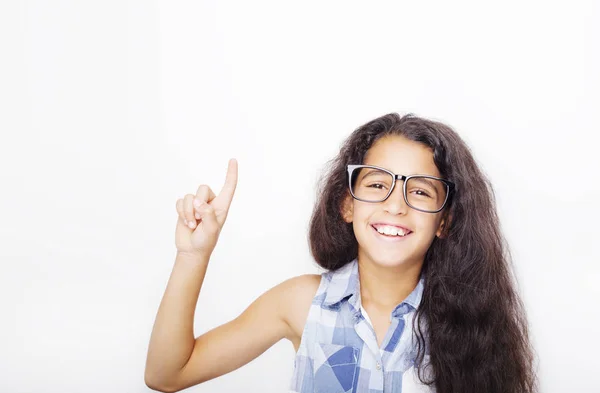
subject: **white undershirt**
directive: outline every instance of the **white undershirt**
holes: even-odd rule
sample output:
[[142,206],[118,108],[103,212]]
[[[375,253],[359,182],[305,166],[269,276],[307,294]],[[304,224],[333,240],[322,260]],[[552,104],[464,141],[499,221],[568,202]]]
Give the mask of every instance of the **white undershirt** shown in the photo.
[[[366,311],[362,305],[361,306],[361,312],[365,319],[371,326],[373,329],[374,330],[375,330],[373,324],[368,315]],[[380,354],[383,358],[383,354],[384,350],[380,348]]]

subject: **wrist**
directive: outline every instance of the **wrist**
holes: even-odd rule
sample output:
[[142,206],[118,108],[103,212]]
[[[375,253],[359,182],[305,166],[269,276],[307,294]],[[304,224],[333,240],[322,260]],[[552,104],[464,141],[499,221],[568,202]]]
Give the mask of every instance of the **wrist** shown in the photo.
[[210,253],[208,253],[197,251],[179,251],[178,249],[176,256],[177,260],[184,260],[186,261],[198,263],[203,262],[207,262],[210,258]]

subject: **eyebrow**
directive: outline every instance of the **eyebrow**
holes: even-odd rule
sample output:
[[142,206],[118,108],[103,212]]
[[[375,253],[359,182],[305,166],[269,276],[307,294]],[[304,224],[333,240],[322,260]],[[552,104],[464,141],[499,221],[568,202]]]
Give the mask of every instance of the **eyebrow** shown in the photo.
[[378,169],[372,168],[365,168],[369,171],[362,176],[362,180],[363,179],[371,175],[376,174],[379,172],[382,172]]
[[[406,176],[425,176],[440,177],[434,175],[422,173],[416,173],[408,175],[403,175]],[[368,167],[370,168],[364,168],[369,170],[369,172],[365,175],[363,176],[365,177],[372,172],[377,170],[379,169],[372,168]],[[391,173],[395,173],[395,172],[391,170],[380,166],[374,165],[371,166],[373,166],[384,169]],[[366,165],[370,165],[372,164],[363,164]]]

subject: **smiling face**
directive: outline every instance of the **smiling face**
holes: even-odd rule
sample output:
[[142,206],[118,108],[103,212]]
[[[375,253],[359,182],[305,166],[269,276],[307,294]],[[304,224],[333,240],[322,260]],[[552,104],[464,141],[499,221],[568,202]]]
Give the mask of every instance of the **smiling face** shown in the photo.
[[[410,208],[405,202],[402,189],[403,181],[398,180],[391,195],[385,201],[377,203],[364,202],[353,199],[349,192],[343,203],[342,216],[347,223],[352,223],[355,235],[358,242],[358,260],[388,267],[420,268],[428,249],[435,237],[441,235],[444,221],[442,217],[444,210],[437,213],[427,213]],[[390,135],[380,139],[368,150],[363,164],[385,168],[396,174],[407,175],[419,174],[441,177],[439,171],[434,163],[432,150],[425,145],[396,135]],[[408,229],[407,235],[399,236],[403,234]]]

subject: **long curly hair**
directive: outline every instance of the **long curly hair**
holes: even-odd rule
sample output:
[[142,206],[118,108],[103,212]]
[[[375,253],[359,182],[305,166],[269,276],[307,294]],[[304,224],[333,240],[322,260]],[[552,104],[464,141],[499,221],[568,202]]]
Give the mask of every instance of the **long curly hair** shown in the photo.
[[[441,238],[435,237],[425,256],[421,274],[425,279],[424,293],[413,324],[413,331],[417,338],[417,365],[421,382],[434,386],[438,393],[528,393],[537,391],[537,380],[534,369],[534,359],[524,307],[517,292],[509,249],[501,232],[492,185],[477,165],[469,148],[453,129],[442,123],[418,117],[411,114],[403,116],[393,113],[373,120],[355,130],[343,144],[338,156],[328,163],[328,168],[319,183],[317,199],[309,225],[309,246],[315,261],[323,268],[329,270],[339,269],[358,256],[358,244],[351,225],[342,220],[341,203],[348,194],[346,164],[362,164],[367,151],[377,140],[388,135],[398,135],[427,146],[433,151],[433,159],[442,177],[454,182],[456,187],[443,212],[446,221]],[[424,365],[425,352],[429,352],[429,361]]]

